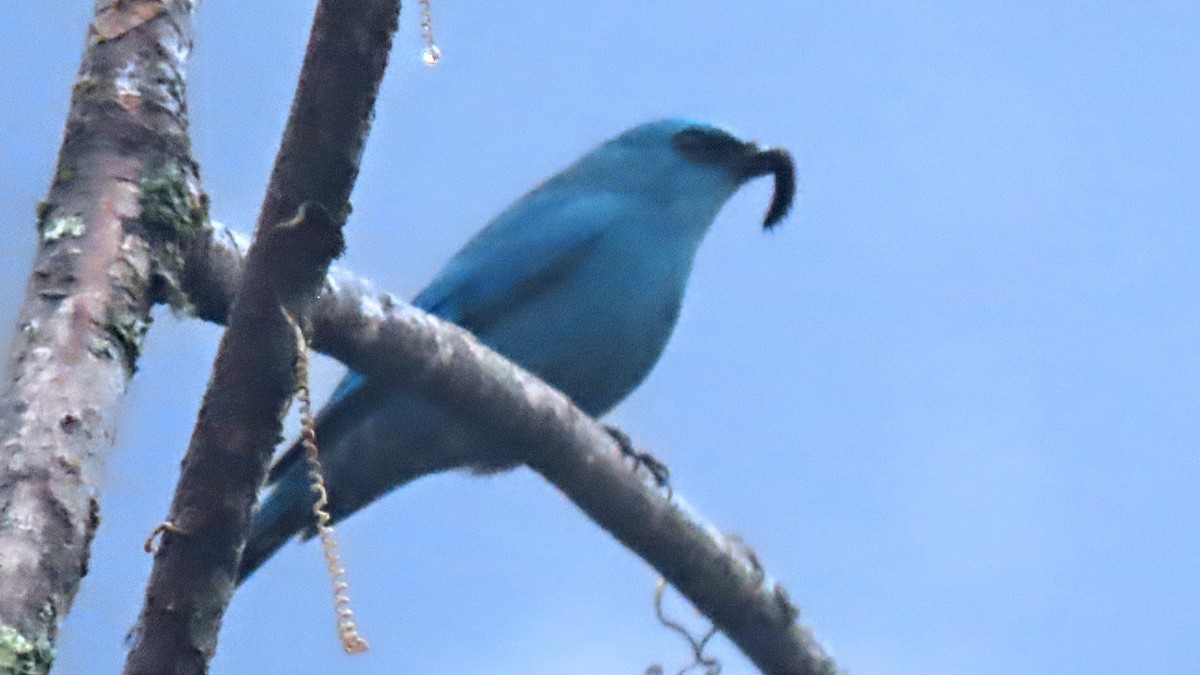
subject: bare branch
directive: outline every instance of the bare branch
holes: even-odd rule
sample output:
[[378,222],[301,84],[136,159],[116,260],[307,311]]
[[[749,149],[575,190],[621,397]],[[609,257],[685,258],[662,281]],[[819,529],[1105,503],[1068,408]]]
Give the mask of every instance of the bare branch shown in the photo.
[[[248,254],[244,277],[183,464],[168,520],[162,532],[143,608],[126,665],[126,673],[203,673],[215,651],[218,629],[233,591],[240,550],[244,545],[251,511],[294,387],[297,346],[293,314],[302,309],[304,287],[312,296],[331,259],[342,251],[341,229],[322,206],[306,203],[296,221],[281,226],[260,228],[260,235]],[[279,274],[280,261],[285,262],[291,274]],[[285,310],[284,298],[293,299]]]
[[[312,306],[313,346],[371,377],[401,381],[509,438],[509,446],[523,448],[526,462],[572,499],[593,520],[653,566],[742,649],[766,673],[834,673],[835,667],[806,628],[796,623],[798,612],[781,586],[766,575],[749,549],[735,538],[726,537],[705,522],[677,495],[669,499],[649,481],[630,471],[610,434],[560,393],[486,347],[466,331],[386,295],[376,295],[364,281],[340,270],[331,274],[318,301]],[[239,252],[228,233],[218,231],[205,247],[198,246],[185,283],[204,319],[223,321],[221,310],[229,304],[225,291],[237,282]],[[463,466],[486,463],[487,457],[463,457]],[[430,465],[414,462],[414,469]]]
[[325,207],[339,224],[344,222],[350,210],[349,197],[360,167],[360,160],[373,115],[374,105],[398,21],[401,0],[355,0],[351,2],[324,0],[318,3],[297,90],[259,219],[259,227],[290,219],[304,202],[313,201]]
[[[239,556],[245,544],[252,509],[294,388],[297,351],[292,315],[302,315],[321,284],[331,259],[342,251],[341,227],[349,210],[349,200],[399,13],[399,0],[321,1],[318,7],[292,110],[259,218],[255,242],[250,248],[230,318],[187,452],[166,528],[155,561],[125,673],[204,673],[215,650],[220,624],[234,589]],[[281,224],[298,210],[300,214],[291,223]]]
[[37,209],[40,242],[11,350],[0,416],[0,661],[26,673],[44,673],[51,664],[57,622],[67,613],[87,568],[90,544],[100,517],[96,483],[105,457],[113,442],[120,401],[136,363],[155,299],[178,299],[177,280],[186,246],[206,221],[205,205],[188,141],[183,68],[192,40],[190,0],[100,1],[90,28],[54,177],[47,199]]

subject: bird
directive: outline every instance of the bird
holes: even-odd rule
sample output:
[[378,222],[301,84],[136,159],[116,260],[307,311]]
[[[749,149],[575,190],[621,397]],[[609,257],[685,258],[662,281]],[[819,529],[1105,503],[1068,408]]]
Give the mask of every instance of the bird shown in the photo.
[[[642,383],[662,353],[678,319],[686,285],[698,247],[724,204],[743,185],[756,177],[774,176],[774,192],[762,226],[770,230],[788,214],[795,194],[795,165],[788,151],[742,140],[716,125],[684,119],[667,119],[640,124],[606,141],[516,201],[479,231],[411,302],[416,307],[467,329],[483,343],[568,396],[580,409],[598,419]],[[478,425],[396,382],[375,382],[351,369],[316,416],[315,429],[333,521],[343,519],[397,487],[425,474],[466,467],[488,473],[520,465],[519,455]],[[312,495],[299,440],[273,464],[266,481],[272,489],[254,515],[239,569],[239,584],[295,535],[313,535]]]

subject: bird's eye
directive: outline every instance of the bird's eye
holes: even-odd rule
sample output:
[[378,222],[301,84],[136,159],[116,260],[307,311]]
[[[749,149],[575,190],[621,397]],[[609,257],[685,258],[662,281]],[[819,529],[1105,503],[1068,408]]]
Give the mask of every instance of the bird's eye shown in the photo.
[[746,154],[746,144],[721,131],[691,128],[676,133],[672,138],[673,145],[681,156],[695,163],[727,166],[734,160]]

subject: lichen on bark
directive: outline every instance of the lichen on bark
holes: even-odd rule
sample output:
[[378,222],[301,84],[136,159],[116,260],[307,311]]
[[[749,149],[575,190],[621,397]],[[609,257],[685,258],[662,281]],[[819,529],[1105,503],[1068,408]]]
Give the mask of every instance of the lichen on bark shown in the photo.
[[140,224],[144,229],[144,237],[150,245],[153,264],[153,292],[156,300],[167,304],[175,311],[191,314],[192,308],[180,280],[184,270],[186,249],[193,244],[208,226],[208,205],[206,197],[202,193],[198,196],[189,189],[186,175],[178,163],[168,162],[143,173],[139,181]]
[[0,624],[0,675],[42,675],[49,672],[55,656],[55,649],[45,637],[31,640],[10,626]]

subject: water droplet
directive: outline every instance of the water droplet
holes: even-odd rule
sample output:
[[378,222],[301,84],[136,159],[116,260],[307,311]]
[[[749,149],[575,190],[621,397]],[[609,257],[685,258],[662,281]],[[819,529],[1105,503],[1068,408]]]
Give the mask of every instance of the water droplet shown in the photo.
[[437,65],[441,57],[441,50],[435,45],[429,45],[422,50],[421,55],[422,60],[426,66],[432,67]]

